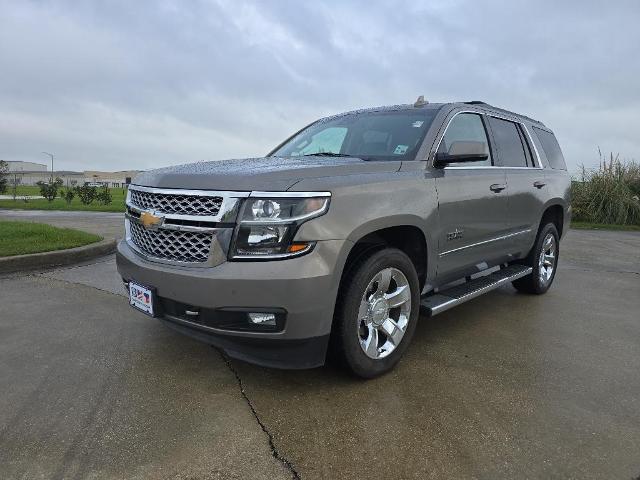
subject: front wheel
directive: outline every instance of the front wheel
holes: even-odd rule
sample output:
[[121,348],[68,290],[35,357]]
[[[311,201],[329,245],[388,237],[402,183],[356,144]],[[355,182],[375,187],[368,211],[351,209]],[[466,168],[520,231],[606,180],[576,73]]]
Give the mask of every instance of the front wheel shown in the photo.
[[334,335],[338,352],[351,371],[362,378],[372,378],[391,370],[400,359],[409,344],[414,332],[419,312],[419,282],[415,268],[408,256],[398,249],[386,248],[357,263],[346,275],[341,288],[336,313],[336,321]]
[[531,274],[514,281],[513,286],[520,292],[536,294],[543,294],[549,289],[554,279],[556,273],[559,254],[559,237],[557,229],[553,223],[548,223],[539,232],[536,241],[532,250],[528,256],[522,263],[528,266],[532,266],[533,271]]

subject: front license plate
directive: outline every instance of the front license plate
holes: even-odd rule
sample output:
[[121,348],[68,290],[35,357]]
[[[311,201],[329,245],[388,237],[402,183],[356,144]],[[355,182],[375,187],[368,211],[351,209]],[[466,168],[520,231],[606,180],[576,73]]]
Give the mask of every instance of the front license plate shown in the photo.
[[146,287],[137,284],[133,282],[129,282],[129,293],[131,306],[149,315],[154,316],[154,304],[153,291]]

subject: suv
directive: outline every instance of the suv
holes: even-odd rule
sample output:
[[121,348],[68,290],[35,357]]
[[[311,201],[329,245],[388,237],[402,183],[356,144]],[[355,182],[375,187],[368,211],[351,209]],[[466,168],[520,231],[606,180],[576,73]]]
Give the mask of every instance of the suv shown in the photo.
[[203,162],[148,171],[137,176],[129,188],[126,203],[126,237],[118,245],[117,266],[129,292],[131,305],[161,320],[174,329],[220,347],[228,356],[271,367],[308,368],[323,365],[329,349],[360,377],[374,377],[391,369],[399,360],[412,338],[420,312],[432,316],[509,282],[519,291],[539,295],[549,290],[556,272],[560,240],[570,221],[569,176],[555,135],[539,121],[476,101],[430,105],[421,98],[414,104],[360,110],[321,119],[300,130],[263,158]]

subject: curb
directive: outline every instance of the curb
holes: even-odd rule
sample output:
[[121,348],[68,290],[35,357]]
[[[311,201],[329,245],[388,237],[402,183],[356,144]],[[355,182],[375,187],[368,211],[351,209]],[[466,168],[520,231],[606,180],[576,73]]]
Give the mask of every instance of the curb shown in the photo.
[[115,239],[110,239],[83,246],[69,249],[7,257],[0,258],[0,273],[14,273],[20,271],[54,267],[73,264],[109,254],[115,251],[117,242]]

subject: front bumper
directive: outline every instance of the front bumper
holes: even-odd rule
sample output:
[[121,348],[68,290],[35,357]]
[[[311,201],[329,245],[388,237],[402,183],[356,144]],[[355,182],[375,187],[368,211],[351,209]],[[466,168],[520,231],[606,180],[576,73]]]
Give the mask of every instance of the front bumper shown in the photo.
[[188,305],[191,310],[243,310],[248,311],[275,310],[284,312],[284,321],[281,330],[276,332],[235,330],[214,327],[212,322],[204,324],[177,314],[175,310],[159,311],[160,318],[172,328],[221,348],[231,357],[270,367],[283,368],[313,368],[324,363],[342,268],[346,254],[345,240],[318,241],[312,252],[301,257],[284,260],[261,262],[226,262],[214,267],[189,267],[168,265],[149,261],[136,252],[124,240],[119,243],[116,257],[118,270],[124,281],[133,281],[155,289],[158,297],[170,304]]

